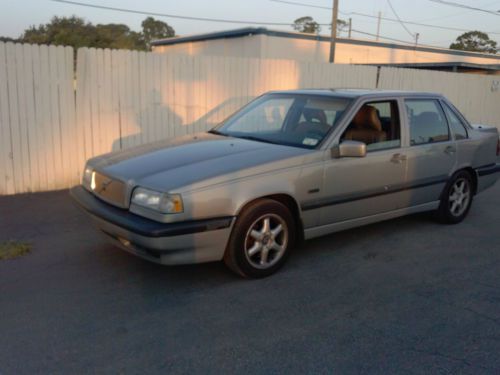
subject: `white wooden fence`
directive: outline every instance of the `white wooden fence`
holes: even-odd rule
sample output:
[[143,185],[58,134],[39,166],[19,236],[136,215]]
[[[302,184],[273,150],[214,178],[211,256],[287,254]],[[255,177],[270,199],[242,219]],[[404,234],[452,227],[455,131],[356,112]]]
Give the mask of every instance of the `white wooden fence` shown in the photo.
[[360,87],[375,88],[377,68],[371,67],[303,63],[287,60],[269,60],[205,57],[170,56],[145,52],[100,50],[83,48],[78,51],[77,119],[80,127],[85,128],[85,157],[153,141],[160,138],[172,137],[205,130],[215,125],[253,98],[269,90],[309,87]]
[[170,56],[154,53],[83,48],[78,50],[76,73],[74,69],[73,49],[66,47],[41,46],[0,43],[0,195],[67,188],[78,183],[85,160],[96,155],[126,148],[156,140],[205,130],[215,125],[254,97],[269,90],[302,88],[377,88],[383,88],[437,91],[447,95],[472,121],[492,124],[500,127],[500,92],[492,90],[495,77],[397,69],[289,61],[207,57]]
[[7,43],[0,43],[0,195],[34,191],[42,191],[65,188],[76,182],[81,160],[76,160],[74,150],[78,145],[75,124],[75,113],[73,79],[73,49],[68,47],[38,46]]

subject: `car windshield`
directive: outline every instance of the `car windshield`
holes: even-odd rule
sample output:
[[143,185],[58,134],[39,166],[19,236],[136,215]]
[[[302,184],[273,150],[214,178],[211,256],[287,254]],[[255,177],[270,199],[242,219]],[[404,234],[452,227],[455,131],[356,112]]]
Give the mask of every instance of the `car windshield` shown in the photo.
[[334,128],[349,104],[352,100],[346,98],[322,96],[316,95],[290,94],[267,94],[254,101],[232,116],[221,125],[210,132],[228,136],[297,147],[313,149],[318,146],[327,135]]

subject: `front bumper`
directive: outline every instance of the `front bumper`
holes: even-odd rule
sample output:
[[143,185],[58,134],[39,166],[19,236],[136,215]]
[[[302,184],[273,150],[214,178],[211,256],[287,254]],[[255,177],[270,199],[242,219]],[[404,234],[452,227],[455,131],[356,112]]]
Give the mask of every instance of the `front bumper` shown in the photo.
[[170,265],[199,263],[222,260],[226,245],[229,238],[234,218],[230,217],[225,217],[174,223],[160,223],[131,213],[127,210],[117,208],[102,201],[86,190],[81,185],[70,189],[70,194],[77,205],[89,214],[98,228],[110,238],[114,244],[131,253],[153,262]]

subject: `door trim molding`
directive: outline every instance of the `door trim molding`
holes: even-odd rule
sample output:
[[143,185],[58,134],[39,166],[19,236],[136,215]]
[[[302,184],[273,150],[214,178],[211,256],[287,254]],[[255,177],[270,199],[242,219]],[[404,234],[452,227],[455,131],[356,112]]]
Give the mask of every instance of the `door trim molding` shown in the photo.
[[360,218],[352,219],[336,223],[310,228],[304,231],[304,235],[306,240],[337,232],[374,223],[420,212],[431,211],[436,209],[439,207],[440,201],[436,201],[418,205],[373,215]]
[[380,187],[375,189],[341,195],[328,197],[309,201],[301,202],[301,207],[302,211],[312,210],[324,207],[347,203],[359,200],[367,199],[390,194],[398,193],[403,191],[417,189],[439,184],[444,184],[448,181],[449,177],[448,175],[442,175],[440,176],[416,180],[407,183],[385,187]]

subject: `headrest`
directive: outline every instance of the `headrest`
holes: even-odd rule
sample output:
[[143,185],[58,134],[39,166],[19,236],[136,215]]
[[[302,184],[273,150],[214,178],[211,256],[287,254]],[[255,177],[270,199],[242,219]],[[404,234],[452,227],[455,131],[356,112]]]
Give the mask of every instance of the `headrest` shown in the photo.
[[382,125],[377,113],[377,110],[373,107],[368,105],[364,105],[358,112],[353,119],[352,122],[356,128],[370,128],[377,131],[382,131]]
[[312,108],[304,108],[303,113],[303,114],[305,118],[308,122],[318,122],[322,124],[327,124],[327,117],[324,111],[320,109]]

